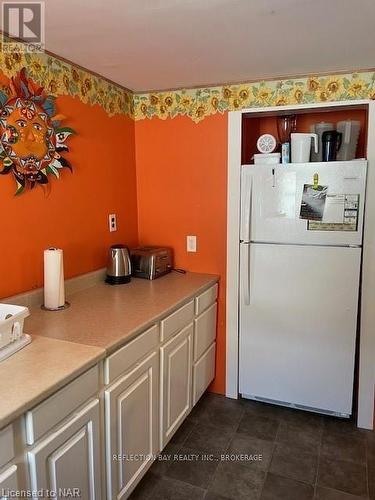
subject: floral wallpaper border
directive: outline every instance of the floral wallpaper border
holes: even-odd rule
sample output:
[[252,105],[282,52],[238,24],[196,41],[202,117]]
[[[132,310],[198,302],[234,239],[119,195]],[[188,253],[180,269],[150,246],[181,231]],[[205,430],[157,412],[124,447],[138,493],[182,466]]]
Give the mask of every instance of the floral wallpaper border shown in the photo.
[[161,119],[173,118],[180,115],[188,116],[196,123],[211,115],[218,113],[255,107],[281,106],[293,104],[305,104],[332,101],[343,101],[363,99],[375,99],[375,71],[363,71],[362,72],[324,76],[315,76],[229,85],[192,89],[185,89],[167,92],[155,92],[134,94],[134,120],[157,117]]
[[[108,81],[63,60],[46,53],[23,53],[19,52],[7,53],[2,52],[2,43],[0,43],[0,68],[8,78],[16,75],[25,66],[27,71],[27,76],[43,87],[49,95],[58,96],[67,95],[76,96],[84,103],[92,105],[98,104],[111,116],[117,114],[124,114],[133,118],[133,94],[122,87]],[[0,90],[5,87],[0,81]]]
[[[335,74],[327,76],[314,76],[228,85],[169,91],[159,91],[143,93],[135,93],[59,58],[47,53],[32,54],[17,52],[4,54],[0,41],[0,67],[7,77],[15,76],[23,67],[27,67],[27,75],[44,88],[48,94],[55,96],[67,95],[76,96],[84,103],[92,105],[98,104],[111,116],[122,113],[137,121],[156,117],[160,119],[173,118],[177,116],[186,116],[196,123],[211,115],[244,108],[316,103],[331,101],[345,101],[361,99],[375,99],[375,71],[363,71],[344,74]],[[5,87],[0,78],[0,90]]]

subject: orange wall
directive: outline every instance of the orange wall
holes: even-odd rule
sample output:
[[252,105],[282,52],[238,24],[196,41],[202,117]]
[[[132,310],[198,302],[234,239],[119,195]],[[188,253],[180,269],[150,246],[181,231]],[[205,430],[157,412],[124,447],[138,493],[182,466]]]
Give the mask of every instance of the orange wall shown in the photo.
[[[220,280],[216,377],[211,390],[224,393],[225,389],[225,284],[226,262],[226,230],[227,138],[227,115],[216,115],[206,119],[197,125],[185,116],[163,121],[158,119],[145,120],[136,122],[136,154],[138,197],[138,215],[139,237],[141,244],[157,244],[171,246],[175,252],[175,265],[190,271],[219,274]],[[197,235],[197,253],[186,253],[186,235]]]
[[[101,107],[83,104],[77,97],[59,97],[56,102],[58,112],[66,116],[63,125],[72,127],[78,133],[67,140],[70,152],[63,155],[70,161],[74,169],[73,175],[65,168],[59,181],[50,176],[52,188],[47,198],[40,187],[15,197],[15,182],[10,175],[0,176],[1,249],[0,268],[0,298],[41,286],[43,282],[43,250],[50,246],[57,246],[64,249],[65,276],[69,277],[100,268],[105,265],[108,247],[115,242],[124,241],[131,245],[137,244],[137,213],[134,124],[129,118],[119,115],[109,117]],[[118,215],[118,230],[115,234],[108,231],[108,216],[111,212]]]

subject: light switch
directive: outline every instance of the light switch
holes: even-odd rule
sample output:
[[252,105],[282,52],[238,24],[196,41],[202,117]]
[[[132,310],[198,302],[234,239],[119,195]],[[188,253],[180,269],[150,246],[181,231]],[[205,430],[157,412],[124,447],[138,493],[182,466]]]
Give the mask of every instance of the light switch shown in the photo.
[[194,235],[190,235],[188,236],[187,237],[187,252],[196,252],[197,246],[197,237]]

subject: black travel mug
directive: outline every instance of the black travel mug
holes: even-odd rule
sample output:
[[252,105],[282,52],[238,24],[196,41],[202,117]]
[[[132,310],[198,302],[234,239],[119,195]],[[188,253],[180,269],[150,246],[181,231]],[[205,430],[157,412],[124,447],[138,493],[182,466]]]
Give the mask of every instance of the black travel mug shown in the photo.
[[322,137],[322,161],[326,162],[327,161],[335,161],[337,153],[341,146],[342,138],[342,134],[334,130],[331,130],[323,132]]

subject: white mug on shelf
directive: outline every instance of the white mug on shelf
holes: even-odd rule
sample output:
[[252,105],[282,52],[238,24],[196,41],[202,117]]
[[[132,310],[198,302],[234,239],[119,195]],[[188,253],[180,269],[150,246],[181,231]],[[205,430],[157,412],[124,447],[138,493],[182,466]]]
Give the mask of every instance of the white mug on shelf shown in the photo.
[[318,153],[318,135],[314,133],[291,133],[291,161],[294,163],[305,163],[310,161],[311,139],[314,139],[314,149],[315,153]]

